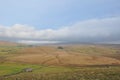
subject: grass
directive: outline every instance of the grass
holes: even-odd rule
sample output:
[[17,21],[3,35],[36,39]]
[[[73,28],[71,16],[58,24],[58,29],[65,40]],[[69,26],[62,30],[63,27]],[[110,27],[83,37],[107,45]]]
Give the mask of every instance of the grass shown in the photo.
[[0,56],[6,56],[15,54],[20,50],[24,48],[25,47],[19,47],[15,46],[17,47],[0,47]]
[[[103,68],[97,67],[78,67],[80,68],[73,67],[72,69],[69,67],[59,67],[61,66],[57,67],[49,66],[48,67],[44,66],[41,67],[41,69],[39,69],[40,67],[39,68],[35,66],[34,65],[34,69],[36,69],[35,71],[31,72],[26,72],[18,74],[5,77],[1,77],[0,80],[120,80],[120,67],[101,67]],[[25,66],[25,65],[21,67],[18,70],[29,66]]]
[[50,73],[63,72],[73,71],[74,69],[74,71],[78,69],[74,68],[67,67],[57,66],[48,66],[42,65],[28,64],[15,63],[11,63],[10,61],[10,63],[6,62],[7,63],[1,63],[0,66],[0,76],[9,75],[21,72],[23,69],[28,68],[32,68],[33,70],[32,74],[33,73],[39,73],[37,72],[42,73]]
[[2,62],[6,62],[7,58],[12,57],[10,56],[18,55],[18,52],[26,47],[27,46],[23,47],[25,46],[3,46],[1,47],[0,45],[0,64]]
[[69,50],[73,52],[84,53],[84,54],[97,55],[105,55],[103,54],[108,55],[115,54],[117,50],[118,52],[119,50],[107,47],[103,47],[91,46],[81,46],[75,47],[77,46],[73,47],[68,47],[67,50],[68,48],[68,52]]
[[36,65],[25,64],[13,63],[1,63],[0,66],[0,76],[5,75],[13,74],[16,73],[20,72],[22,69],[27,68],[33,68],[34,69],[40,67]]
[[[51,55],[54,56],[58,55],[64,64],[65,61],[68,61],[68,63],[71,59],[71,61],[75,60],[79,62],[80,62],[80,60],[75,58],[82,58],[85,56],[81,57],[78,57],[80,55],[75,55],[73,54],[76,53],[81,55],[82,56],[81,54],[87,54],[89,56],[93,55],[100,56],[109,56],[109,54],[112,59],[112,57],[118,59],[119,59],[119,55],[115,53],[117,52],[118,54],[120,51],[120,50],[116,49],[107,48],[101,47],[93,47],[95,46],[89,47],[84,46],[86,47],[81,46],[83,47],[65,47],[65,48],[61,50],[55,49],[57,48],[47,47],[37,47],[31,48],[26,50],[25,47],[0,47],[0,80],[120,80],[120,66],[112,66],[110,67],[106,66],[102,67],[98,66],[81,67],[73,66],[72,67],[68,66],[62,66],[58,65],[54,66],[52,65],[48,66],[46,62],[46,64],[35,64],[16,61],[14,62],[9,61],[8,59],[11,58],[19,56],[19,52],[20,54],[21,53],[20,55],[26,56],[23,54],[26,54],[28,58],[28,54],[29,55],[32,61],[38,57],[38,60],[35,61],[42,60],[45,58],[51,57]],[[21,72],[21,71],[26,68],[32,68],[33,70],[33,72]],[[43,58],[37,55],[42,55],[42,54],[46,56]],[[68,59],[64,58],[63,54],[65,54],[65,57],[66,55]],[[117,56],[118,56],[118,58],[116,58]],[[50,61],[48,60],[47,60],[48,62]],[[24,49],[23,51],[21,50]],[[32,55],[34,54],[35,56]],[[27,59],[26,57],[25,60]],[[20,52],[18,51],[22,51]],[[115,54],[117,55],[113,55]],[[70,55],[72,56],[69,56]],[[47,56],[49,57],[46,57]]]

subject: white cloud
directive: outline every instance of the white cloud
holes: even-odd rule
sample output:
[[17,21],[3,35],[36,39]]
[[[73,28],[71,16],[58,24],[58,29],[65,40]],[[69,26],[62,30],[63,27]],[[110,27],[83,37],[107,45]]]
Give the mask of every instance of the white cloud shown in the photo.
[[53,44],[60,43],[62,42],[56,41],[37,41],[25,40],[20,40],[22,41],[18,41],[18,43],[31,44]]
[[[4,26],[0,26],[0,38],[3,39],[1,38],[10,39],[14,39],[12,40],[17,39],[18,41],[21,40],[23,41],[20,42],[26,42],[24,41],[23,40],[34,41],[34,40],[37,41],[44,41],[41,43],[46,43],[44,42],[45,40],[47,44],[49,41],[58,41],[75,42],[89,42],[96,41],[94,42],[100,41],[98,42],[107,41],[120,41],[120,17],[113,17],[111,18],[97,19],[93,19],[80,22],[78,22],[70,26],[68,26],[58,29],[54,30],[56,29],[52,29],[38,30],[34,28],[36,27],[27,26],[29,25],[16,24],[12,26],[8,27]],[[52,43],[54,42],[50,42]]]

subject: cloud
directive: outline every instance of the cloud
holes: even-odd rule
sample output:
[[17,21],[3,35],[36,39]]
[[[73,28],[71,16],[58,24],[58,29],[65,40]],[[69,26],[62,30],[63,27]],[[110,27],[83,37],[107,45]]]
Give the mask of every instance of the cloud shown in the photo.
[[62,42],[56,41],[37,41],[25,40],[20,40],[22,41],[18,41],[18,43],[31,44],[53,44],[60,43]]
[[47,43],[51,41],[51,43],[58,42],[105,42],[120,41],[120,17],[112,17],[110,18],[96,19],[92,19],[84,21],[81,21],[69,26],[65,26],[61,28],[57,29],[49,29],[39,30],[34,27],[28,25],[16,24],[12,26],[0,26],[0,39],[12,40],[16,40],[20,42],[31,41],[34,43],[34,41],[39,41],[45,43],[45,42]]

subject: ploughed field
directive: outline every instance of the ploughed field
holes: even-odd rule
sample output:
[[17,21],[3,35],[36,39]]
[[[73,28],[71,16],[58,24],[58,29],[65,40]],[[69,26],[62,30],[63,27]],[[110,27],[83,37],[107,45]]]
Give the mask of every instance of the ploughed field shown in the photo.
[[[27,46],[21,45],[23,46],[0,46],[0,80],[120,80],[120,46],[118,45],[66,45],[60,46],[56,45],[52,46]],[[33,70],[30,72],[25,72],[22,70],[27,68],[31,68]]]

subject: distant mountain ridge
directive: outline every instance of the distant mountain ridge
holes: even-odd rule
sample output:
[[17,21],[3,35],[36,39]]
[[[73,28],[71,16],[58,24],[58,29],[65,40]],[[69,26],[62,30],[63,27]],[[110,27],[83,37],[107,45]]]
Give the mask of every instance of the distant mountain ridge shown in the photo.
[[15,43],[17,42],[5,41],[0,41],[0,46],[17,46],[22,45],[24,44]]

